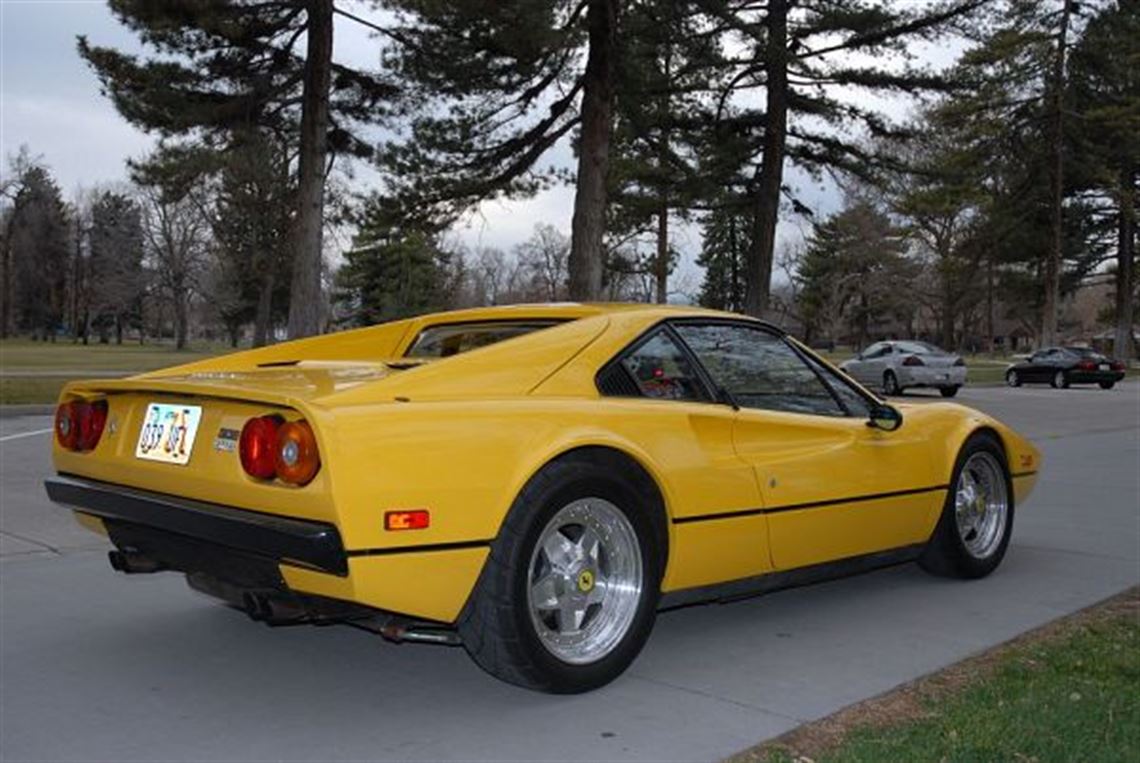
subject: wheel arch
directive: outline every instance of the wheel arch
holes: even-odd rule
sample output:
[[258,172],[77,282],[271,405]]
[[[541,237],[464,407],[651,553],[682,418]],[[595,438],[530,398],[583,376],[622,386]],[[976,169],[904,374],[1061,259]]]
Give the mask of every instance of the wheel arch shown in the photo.
[[673,542],[669,492],[664,479],[651,467],[649,458],[626,443],[598,440],[583,440],[564,443],[534,461],[511,495],[511,503],[526,489],[529,483],[551,465],[563,461],[577,458],[615,469],[618,473],[632,478],[637,488],[647,493],[659,534],[658,540],[661,548],[662,570],[667,567]]

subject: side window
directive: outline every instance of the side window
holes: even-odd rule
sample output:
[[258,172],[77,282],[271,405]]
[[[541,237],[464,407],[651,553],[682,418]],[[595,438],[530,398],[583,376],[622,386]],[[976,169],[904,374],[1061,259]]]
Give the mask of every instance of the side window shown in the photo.
[[843,375],[822,364],[817,362],[809,356],[808,363],[821,375],[832,392],[839,398],[843,406],[851,416],[863,418],[870,416],[871,405],[864,395],[858,391],[845,379]]
[[665,330],[658,330],[619,362],[633,380],[641,396],[660,399],[702,401],[708,399],[697,372],[683,351]]
[[745,326],[722,324],[679,324],[676,329],[711,375],[715,383],[729,392],[739,405],[751,408],[843,417],[845,413],[830,390],[790,346],[780,338],[765,331]]

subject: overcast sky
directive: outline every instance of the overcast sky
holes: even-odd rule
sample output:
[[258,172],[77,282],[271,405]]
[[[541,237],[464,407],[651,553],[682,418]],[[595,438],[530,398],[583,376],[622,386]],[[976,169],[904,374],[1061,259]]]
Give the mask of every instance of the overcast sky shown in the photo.
[[[144,155],[155,141],[120,118],[108,99],[100,94],[98,80],[76,52],[76,35],[86,34],[94,44],[139,51],[137,39],[117,22],[102,0],[0,0],[0,154],[7,158],[26,144],[51,170],[68,198],[79,188],[126,181],[125,160]],[[456,227],[456,235],[469,246],[492,246],[508,249],[527,238],[537,222],[550,223],[568,234],[573,202],[572,188],[559,187],[526,201],[485,203]],[[377,63],[377,43],[358,25],[339,17],[335,33],[337,60],[374,68]],[[793,170],[787,173],[787,182],[796,189],[798,197],[819,214],[831,213],[839,202],[838,194],[830,182],[818,183]],[[695,228],[677,229],[674,243],[682,253],[682,270],[689,273],[689,282],[696,279],[694,262],[700,243]],[[781,239],[796,240],[805,223],[794,221],[782,226]],[[941,64],[952,58],[949,51],[937,48],[923,52],[922,58]],[[571,162],[573,158],[565,142],[555,150],[555,161]],[[366,171],[358,179],[364,184],[369,179]]]

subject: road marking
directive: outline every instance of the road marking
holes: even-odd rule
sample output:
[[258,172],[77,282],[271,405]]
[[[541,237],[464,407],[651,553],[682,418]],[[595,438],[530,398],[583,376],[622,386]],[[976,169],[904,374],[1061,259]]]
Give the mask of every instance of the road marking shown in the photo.
[[13,440],[34,436],[53,432],[54,428],[48,428],[46,429],[37,430],[0,437],[0,443],[7,442]]

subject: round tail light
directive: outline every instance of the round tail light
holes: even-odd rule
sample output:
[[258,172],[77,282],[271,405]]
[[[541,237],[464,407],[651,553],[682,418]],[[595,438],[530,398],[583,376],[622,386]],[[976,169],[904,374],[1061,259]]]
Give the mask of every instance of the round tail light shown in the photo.
[[279,421],[275,416],[263,416],[248,420],[242,430],[239,442],[239,455],[242,466],[246,473],[256,478],[266,480],[274,478],[276,474],[276,457]]
[[68,450],[79,451],[93,450],[101,438],[107,419],[108,405],[105,399],[91,402],[81,401],[71,401],[61,404],[57,409],[55,419],[55,432],[60,445]]
[[79,436],[79,426],[77,410],[77,404],[73,402],[67,402],[58,406],[55,417],[55,431],[59,443],[64,449],[76,450]]
[[284,424],[278,429],[275,467],[278,478],[290,484],[303,485],[311,481],[320,468],[320,459],[314,434],[309,424],[303,421],[292,421]]

